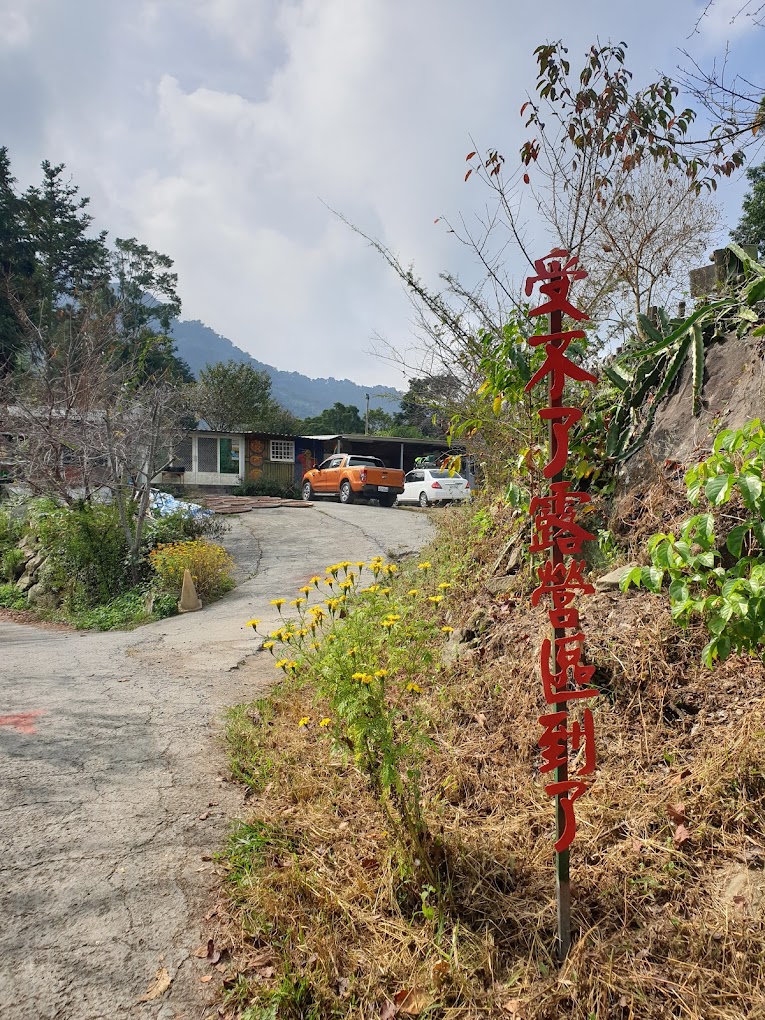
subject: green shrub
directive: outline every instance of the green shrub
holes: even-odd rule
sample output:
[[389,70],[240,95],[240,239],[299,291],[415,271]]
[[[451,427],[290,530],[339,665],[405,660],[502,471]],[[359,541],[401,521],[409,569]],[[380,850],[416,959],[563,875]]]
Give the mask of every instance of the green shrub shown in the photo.
[[[762,482],[765,465],[765,430],[758,418],[740,430],[722,430],[715,439],[712,456],[686,471],[685,480],[690,505],[696,506],[704,499],[710,510],[694,515],[682,525],[679,535],[664,532],[652,536],[647,545],[652,565],[632,570],[622,582],[623,590],[633,584],[658,593],[667,580],[673,618],[684,627],[694,615],[702,619],[711,637],[701,656],[710,668],[716,659],[724,660],[732,651],[765,655],[765,490]],[[714,513],[726,504],[726,515]]]
[[166,595],[153,595],[145,585],[138,585],[105,604],[86,609],[69,611],[66,619],[79,629],[90,629],[103,631],[115,629],[129,629],[142,623],[164,618],[177,612],[177,598]]
[[300,487],[293,482],[289,483],[284,483],[274,480],[260,478],[254,481],[245,482],[234,490],[234,494],[245,496],[270,496],[287,499],[299,499],[301,495]]
[[27,601],[26,596],[17,589],[14,584],[0,584],[0,607],[14,609],[27,608]]
[[16,580],[23,571],[23,567],[25,560],[24,554],[21,549],[15,546],[11,546],[4,551],[0,565],[0,572],[7,581],[12,582]]
[[72,506],[61,506],[51,499],[40,499],[30,506],[29,528],[39,538],[41,551],[46,557],[47,586],[58,593],[64,606],[78,609],[107,604],[130,587],[130,576],[126,566],[128,548],[116,505],[101,503],[83,503]]
[[179,510],[171,514],[150,519],[146,523],[144,543],[145,556],[152,549],[160,545],[205,538],[214,541],[219,541],[228,529],[228,524],[223,518],[216,514],[194,515],[183,510]]
[[190,569],[199,598],[210,600],[218,597],[233,587],[233,580],[230,575],[234,567],[234,561],[222,546],[198,540],[156,546],[149,554],[149,560],[156,577],[160,590],[173,594],[177,598],[180,594],[185,570]]
[[15,547],[22,537],[26,526],[26,513],[17,503],[8,501],[0,512],[0,556],[4,556],[7,551]]

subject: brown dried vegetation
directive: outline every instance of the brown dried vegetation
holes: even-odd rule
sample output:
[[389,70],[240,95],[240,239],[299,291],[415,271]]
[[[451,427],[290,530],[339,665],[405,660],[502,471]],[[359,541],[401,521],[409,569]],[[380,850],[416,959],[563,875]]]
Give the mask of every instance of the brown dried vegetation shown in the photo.
[[[282,688],[266,704],[233,713],[230,732],[236,773],[250,782],[253,822],[233,835],[224,905],[226,940],[237,949],[226,979],[223,1014],[232,1017],[394,1017],[608,1020],[765,1018],[765,669],[759,660],[733,657],[711,674],[698,660],[705,634],[675,627],[663,595],[604,592],[581,601],[589,653],[602,694],[595,704],[599,768],[589,791],[577,804],[578,834],[571,852],[575,943],[563,968],[555,963],[555,891],[552,861],[553,811],[538,774],[537,717],[544,708],[536,654],[547,623],[544,610],[531,610],[522,573],[514,589],[493,595],[485,585],[518,522],[512,511],[495,509],[490,532],[478,541],[469,515],[453,514],[430,558],[452,558],[471,550],[444,612],[455,631],[447,666],[423,676],[432,744],[423,769],[423,797],[431,830],[442,848],[442,899],[400,869],[378,807],[350,763],[334,754],[319,727],[298,727],[302,715],[318,718],[309,688]],[[647,494],[648,513],[666,517],[654,494]]]

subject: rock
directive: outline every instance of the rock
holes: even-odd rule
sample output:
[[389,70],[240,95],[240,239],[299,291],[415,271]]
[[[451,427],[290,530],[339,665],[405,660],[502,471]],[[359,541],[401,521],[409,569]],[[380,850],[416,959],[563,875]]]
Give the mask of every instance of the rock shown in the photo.
[[475,656],[475,651],[466,640],[465,632],[460,628],[456,628],[452,633],[442,652],[442,661],[445,666],[450,666],[458,661],[465,661]]
[[35,605],[44,594],[45,594],[43,585],[39,583],[34,583],[29,588],[27,592],[27,600],[30,605]]
[[501,576],[488,579],[485,583],[485,587],[490,593],[495,595],[507,593],[515,588],[517,581],[517,577],[513,575],[511,576]]
[[595,581],[595,585],[596,591],[619,591],[621,583],[624,578],[636,565],[635,563],[619,567],[602,576]]
[[34,578],[29,574],[25,573],[16,584],[17,590],[22,593],[26,592],[34,585]]
[[30,573],[34,573],[41,567],[45,559],[43,555],[38,552],[33,555],[27,562],[26,567],[26,571]]

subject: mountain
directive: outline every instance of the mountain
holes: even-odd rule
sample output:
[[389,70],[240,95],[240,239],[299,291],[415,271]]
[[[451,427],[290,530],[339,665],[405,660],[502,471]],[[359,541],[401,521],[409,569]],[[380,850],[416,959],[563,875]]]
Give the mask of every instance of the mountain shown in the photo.
[[[347,379],[323,378],[314,379],[297,372],[282,371],[259,361],[198,320],[174,320],[171,331],[176,343],[177,354],[186,361],[195,375],[207,365],[231,360],[250,363],[259,370],[267,372],[272,380],[272,396],[283,406],[297,416],[303,418],[317,415],[337,402],[358,407],[363,417],[367,392],[371,396],[370,407],[393,413],[399,410],[399,392],[382,385],[363,386]],[[384,392],[390,394],[388,398],[376,397],[372,395]]]

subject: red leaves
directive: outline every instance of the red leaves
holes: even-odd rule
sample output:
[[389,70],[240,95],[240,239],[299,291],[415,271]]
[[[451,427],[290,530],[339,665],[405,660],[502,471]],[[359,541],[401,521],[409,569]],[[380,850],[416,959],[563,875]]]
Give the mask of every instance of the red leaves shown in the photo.
[[466,156],[466,161],[469,161],[476,156],[477,152],[474,150]]

